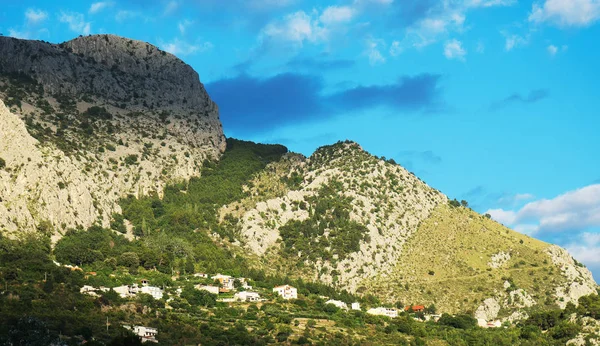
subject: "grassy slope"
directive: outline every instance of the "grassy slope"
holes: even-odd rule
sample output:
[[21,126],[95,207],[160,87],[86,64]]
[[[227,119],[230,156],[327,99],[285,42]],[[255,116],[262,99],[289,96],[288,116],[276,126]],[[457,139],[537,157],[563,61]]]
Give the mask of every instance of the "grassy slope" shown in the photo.
[[[390,300],[416,304],[434,304],[442,311],[450,312],[475,310],[483,300],[505,290],[503,284],[507,278],[511,278],[516,287],[524,289],[540,303],[544,304],[552,282],[558,283],[562,279],[544,251],[548,244],[511,230],[468,209],[440,205],[420,227],[404,247],[402,256],[391,278],[382,278],[373,284],[373,292]],[[488,266],[491,256],[501,251],[511,253],[511,258],[502,268],[492,269]]]

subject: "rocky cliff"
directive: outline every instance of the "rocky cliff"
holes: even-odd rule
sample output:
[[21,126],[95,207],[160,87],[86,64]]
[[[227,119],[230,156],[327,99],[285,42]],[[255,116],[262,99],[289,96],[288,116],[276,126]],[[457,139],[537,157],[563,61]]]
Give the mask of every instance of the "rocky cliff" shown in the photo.
[[4,101],[0,106],[0,156],[6,164],[0,171],[0,228],[13,232],[51,227],[57,236],[65,228],[77,226],[86,227],[97,221],[104,225],[108,225],[112,213],[119,212],[118,199],[130,194],[135,195],[155,193],[160,195],[166,183],[199,175],[203,160],[218,158],[226,146],[216,104],[210,99],[194,70],[176,57],[149,44],[110,35],[98,35],[78,38],[58,45],[42,42],[0,37],[0,99]]

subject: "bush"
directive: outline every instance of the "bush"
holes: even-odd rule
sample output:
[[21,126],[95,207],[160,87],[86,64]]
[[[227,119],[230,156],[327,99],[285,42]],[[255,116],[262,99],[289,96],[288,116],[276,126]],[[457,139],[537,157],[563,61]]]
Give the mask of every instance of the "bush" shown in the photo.
[[0,169],[4,169],[6,167],[6,163],[4,159],[0,158]]

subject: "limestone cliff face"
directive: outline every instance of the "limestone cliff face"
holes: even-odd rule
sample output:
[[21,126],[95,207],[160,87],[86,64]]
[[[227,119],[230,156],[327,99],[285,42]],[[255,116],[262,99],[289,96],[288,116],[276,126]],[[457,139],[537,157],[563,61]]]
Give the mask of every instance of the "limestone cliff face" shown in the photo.
[[197,74],[191,67],[174,56],[146,43],[109,35],[98,35],[78,38],[58,45],[42,42],[0,37],[0,101],[0,154],[6,163],[6,167],[0,170],[0,229],[11,233],[36,229],[43,221],[50,221],[58,237],[65,228],[79,226],[87,227],[96,222],[108,227],[111,213],[119,212],[118,200],[129,194],[136,195],[154,193],[161,195],[166,182],[199,176],[203,160],[219,158],[226,145],[216,104],[210,99]]

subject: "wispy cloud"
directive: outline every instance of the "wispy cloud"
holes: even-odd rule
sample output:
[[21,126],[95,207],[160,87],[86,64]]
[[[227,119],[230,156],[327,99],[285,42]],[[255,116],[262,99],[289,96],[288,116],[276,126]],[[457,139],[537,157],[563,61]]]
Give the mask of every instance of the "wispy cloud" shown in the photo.
[[543,23],[547,23],[561,27],[583,27],[591,25],[600,19],[600,1],[596,0],[544,0],[546,1],[534,3],[529,17],[529,21],[538,24]]
[[89,14],[95,14],[100,12],[107,8],[114,6],[114,2],[110,1],[104,1],[102,2],[98,2],[92,3],[88,11]]
[[453,39],[446,42],[444,46],[444,56],[448,59],[452,60],[453,59],[463,61],[465,61],[465,57],[467,54],[466,50],[463,47],[461,42],[455,39]]
[[380,64],[385,63],[386,60],[382,53],[382,49],[385,44],[384,40],[378,39],[370,38],[366,40],[366,48],[364,53],[368,58],[370,65],[373,66]]
[[532,104],[543,100],[549,97],[549,91],[546,89],[538,89],[530,91],[526,96],[519,93],[514,93],[502,100],[495,102],[490,106],[490,110],[497,110],[509,106],[513,104]]
[[518,35],[516,34],[512,34],[505,31],[500,32],[505,38],[505,50],[507,51],[511,51],[515,48],[516,48],[528,45],[530,40],[530,35],[528,34],[525,36]]
[[185,34],[188,27],[190,26],[195,22],[190,20],[186,19],[181,21],[178,24],[178,28],[181,34],[183,35]]
[[79,34],[85,35],[89,35],[91,31],[91,23],[86,21],[85,22],[85,17],[83,14],[75,12],[61,12],[59,19],[60,22],[68,24],[70,30]]
[[213,44],[209,42],[195,43],[190,43],[185,41],[178,38],[176,38],[168,42],[164,42],[160,43],[160,47],[164,50],[174,55],[182,56],[205,52],[210,50],[213,48]]
[[38,24],[44,21],[48,18],[48,13],[42,10],[31,9],[27,9],[26,13],[25,11],[25,16],[28,24]]
[[171,0],[166,4],[164,9],[163,11],[163,15],[170,15],[174,13],[178,10],[180,6],[180,2],[179,1]]
[[327,25],[330,24],[343,23],[348,22],[352,20],[356,13],[355,9],[349,6],[328,6],[323,12],[319,18],[321,22]]

